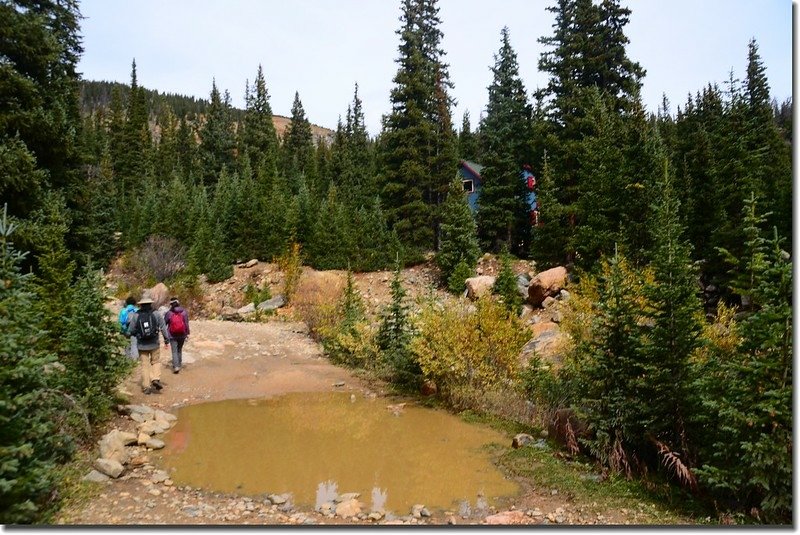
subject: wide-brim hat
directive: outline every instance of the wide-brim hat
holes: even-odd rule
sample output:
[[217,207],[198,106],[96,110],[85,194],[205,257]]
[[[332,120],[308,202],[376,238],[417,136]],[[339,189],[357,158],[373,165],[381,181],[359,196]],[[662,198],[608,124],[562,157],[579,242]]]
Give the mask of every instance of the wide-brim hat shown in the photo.
[[149,296],[145,296],[140,299],[137,304],[139,305],[148,304],[152,304],[154,301]]

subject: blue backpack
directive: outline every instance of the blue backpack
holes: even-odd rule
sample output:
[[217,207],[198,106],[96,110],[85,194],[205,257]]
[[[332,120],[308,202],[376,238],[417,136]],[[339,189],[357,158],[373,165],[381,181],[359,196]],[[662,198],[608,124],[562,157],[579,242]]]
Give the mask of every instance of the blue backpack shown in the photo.
[[129,313],[137,311],[133,305],[128,305],[121,310],[119,316],[118,320],[120,324],[120,328],[122,333],[128,335],[128,331],[127,326]]

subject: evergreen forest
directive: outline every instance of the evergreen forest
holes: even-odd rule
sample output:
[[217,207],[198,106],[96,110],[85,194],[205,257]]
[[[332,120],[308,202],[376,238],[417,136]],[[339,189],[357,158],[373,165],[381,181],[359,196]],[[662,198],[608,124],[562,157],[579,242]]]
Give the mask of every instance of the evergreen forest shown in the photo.
[[[112,414],[114,385],[132,369],[105,308],[103,272],[120,254],[165,247],[176,254],[175,268],[154,278],[192,286],[202,275],[208,283],[229,279],[235,263],[254,258],[270,262],[294,251],[304,264],[320,270],[376,271],[434,261],[441,274],[440,285],[459,295],[483,253],[533,261],[539,270],[566,265],[578,294],[570,333],[575,344],[558,372],[536,363],[519,377],[528,401],[553,409],[569,408],[593,429],[574,446],[613,474],[631,478],[659,477],[706,506],[756,522],[790,524],[793,512],[792,101],[774,102],[756,40],[741,43],[747,70],[701,88],[681,102],[646,110],[640,92],[647,68],[628,56],[625,30],[632,13],[617,0],[552,0],[553,32],[540,38],[539,70],[549,76],[545,88],[525,88],[507,27],[499,34],[483,118],[473,126],[470,116],[452,117],[454,87],[448,69],[437,0],[401,0],[395,75],[380,133],[368,135],[357,81],[330,139],[314,136],[299,93],[295,93],[288,129],[276,131],[269,90],[269,74],[256,64],[246,82],[245,109],[234,109],[228,91],[212,83],[206,100],[161,93],[139,86],[134,59],[127,84],[82,80],[75,68],[83,51],[78,0],[11,0],[0,3],[0,394],[0,523],[42,523],[59,504],[59,478],[77,450],[91,443],[94,428]],[[417,336],[397,277],[391,284],[396,307],[386,312],[376,342],[401,384],[439,373],[431,360],[437,333]],[[484,185],[474,217],[456,175],[460,159],[481,163]],[[531,226],[520,169],[528,164],[537,178],[539,224]],[[481,304],[477,313],[516,318],[512,273],[501,309]],[[421,325],[458,320],[426,310]],[[347,347],[327,345],[325,350],[347,352]],[[346,314],[357,308],[351,294]]]

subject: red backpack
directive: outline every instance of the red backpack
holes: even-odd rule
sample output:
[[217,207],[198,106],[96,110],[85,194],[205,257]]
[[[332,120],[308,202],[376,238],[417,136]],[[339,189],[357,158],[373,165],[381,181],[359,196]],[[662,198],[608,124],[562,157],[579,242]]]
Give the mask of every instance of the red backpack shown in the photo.
[[180,337],[186,335],[186,324],[183,317],[182,313],[178,313],[173,311],[169,319],[169,323],[168,328],[169,334],[174,337]]

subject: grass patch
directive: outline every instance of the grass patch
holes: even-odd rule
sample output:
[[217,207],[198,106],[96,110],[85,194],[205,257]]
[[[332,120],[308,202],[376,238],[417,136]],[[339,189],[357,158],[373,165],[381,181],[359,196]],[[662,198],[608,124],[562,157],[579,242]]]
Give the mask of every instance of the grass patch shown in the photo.
[[63,523],[71,523],[68,512],[74,510],[80,510],[93,500],[105,489],[105,485],[83,481],[83,477],[92,470],[92,463],[94,448],[79,450],[70,462],[58,468],[58,480],[57,499],[50,508],[46,510],[39,523],[44,524],[56,524],[59,520]]

